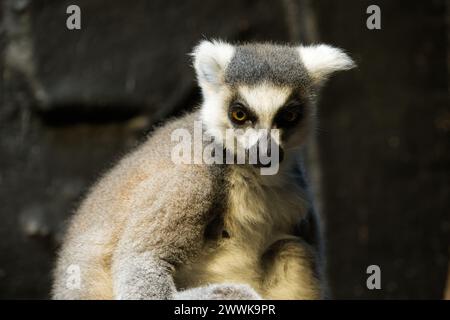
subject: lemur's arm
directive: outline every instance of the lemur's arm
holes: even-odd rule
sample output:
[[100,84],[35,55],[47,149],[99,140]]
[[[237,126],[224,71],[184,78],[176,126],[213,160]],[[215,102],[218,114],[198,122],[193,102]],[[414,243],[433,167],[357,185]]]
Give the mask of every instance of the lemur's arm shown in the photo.
[[[132,201],[135,206],[119,240],[117,249],[113,258],[113,275],[115,296],[120,299],[170,299],[176,291],[172,276],[176,265],[186,263],[197,254],[203,243],[203,231],[212,214],[213,196],[211,188],[208,188],[208,181],[202,181],[202,176],[195,176],[195,170],[181,170],[175,173],[178,179],[171,179],[168,174],[166,179],[161,179],[165,184],[160,186],[158,194],[154,195],[146,195],[146,190],[155,190],[155,188],[147,188],[145,182],[140,189],[134,192]],[[189,179],[189,188],[185,188],[184,179]],[[149,180],[149,184],[155,183]]]
[[177,173],[178,178],[183,174],[190,182],[188,189],[179,179],[175,182],[169,179],[161,189],[157,197],[149,201],[143,201],[141,206],[135,210],[130,218],[118,243],[118,247],[113,258],[113,270],[114,292],[117,299],[194,299],[235,298],[244,297],[248,299],[257,297],[253,290],[246,286],[226,285],[192,289],[183,293],[177,293],[172,275],[177,265],[189,262],[201,249],[204,242],[204,230],[214,214],[215,190],[208,187],[211,183],[209,179],[196,174],[193,169]]
[[172,265],[160,259],[154,252],[149,251],[140,253],[136,252],[129,252],[130,256],[123,256],[117,259],[113,273],[115,299],[135,300],[152,299],[160,300],[165,299],[171,299],[176,291],[172,276]]

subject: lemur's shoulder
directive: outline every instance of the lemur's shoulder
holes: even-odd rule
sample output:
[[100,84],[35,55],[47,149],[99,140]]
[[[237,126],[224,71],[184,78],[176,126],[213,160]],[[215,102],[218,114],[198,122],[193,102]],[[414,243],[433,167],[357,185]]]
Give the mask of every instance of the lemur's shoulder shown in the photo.
[[[203,162],[203,159],[199,159],[203,154],[203,149],[201,149],[200,155],[194,152],[194,145],[199,142],[198,139],[203,139],[203,130],[198,111],[193,111],[175,119],[170,119],[161,126],[155,129],[149,136],[146,142],[128,159],[124,162],[132,162],[148,174],[152,176],[156,176],[165,173],[171,176],[170,180],[178,180],[187,186],[191,186],[197,184],[206,188],[212,183],[221,183],[226,169],[224,165],[209,165]],[[174,157],[176,146],[186,142],[185,139],[189,140],[186,144],[190,156],[188,163],[179,163]],[[181,139],[180,134],[184,136]]]
[[163,200],[165,193],[168,203],[177,199],[168,198],[169,194],[173,197],[184,198],[187,202],[191,198],[206,204],[217,198],[219,190],[223,189],[222,181],[223,169],[219,166],[210,166],[202,164],[177,164],[171,158],[172,149],[175,144],[171,137],[174,130],[183,128],[192,134],[194,122],[197,118],[196,112],[191,112],[174,120],[170,120],[152,131],[145,141],[119,161],[114,167],[105,174],[95,183],[78,209],[78,213],[88,214],[94,220],[99,216],[102,221],[106,218],[111,219],[116,213],[120,217],[128,216],[123,211],[129,211],[145,202],[150,203]]
[[122,160],[112,172],[110,180],[114,180],[122,186],[124,192],[134,199],[134,205],[137,198],[164,198],[164,192],[172,194],[173,192],[178,193],[180,198],[188,197],[184,200],[191,202],[192,200],[210,202],[216,201],[224,187],[225,165],[209,165],[202,163],[177,163],[172,157],[173,148],[179,142],[173,139],[173,133],[180,128],[194,140],[194,126],[198,118],[198,112],[194,111],[176,119],[170,120],[150,133],[146,141],[133,152]]

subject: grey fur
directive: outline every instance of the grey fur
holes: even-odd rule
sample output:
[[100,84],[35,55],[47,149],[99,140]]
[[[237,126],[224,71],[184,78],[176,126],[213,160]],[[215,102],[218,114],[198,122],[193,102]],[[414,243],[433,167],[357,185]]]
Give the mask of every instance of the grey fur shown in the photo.
[[302,63],[298,52],[295,47],[260,43],[258,44],[244,44],[235,47],[236,51],[225,72],[225,83],[232,85],[253,85],[265,81],[269,81],[277,85],[296,87],[297,88],[308,85],[311,81],[307,71]]
[[[193,134],[193,122],[200,116],[195,112],[169,123],[155,131],[150,139],[122,161],[96,185],[81,206],[72,221],[59,255],[53,288],[53,298],[59,299],[261,299],[259,295],[247,285],[216,284],[212,286],[184,287],[185,282],[173,280],[178,270],[201,260],[202,255],[222,242],[223,222],[219,221],[224,214],[223,209],[228,200],[228,188],[229,167],[225,165],[176,165],[171,162],[170,153],[174,144],[169,137],[176,128],[186,128]],[[268,279],[276,279],[276,270],[285,270],[284,263],[292,270],[308,268],[306,258],[315,254],[308,248],[299,248],[294,253],[291,248],[278,252],[280,259],[272,263],[274,271],[264,271]],[[67,268],[71,265],[78,265],[82,271],[81,288],[73,290],[67,287]],[[211,224],[215,224],[215,236],[204,237]],[[303,297],[321,297],[319,293],[309,294]],[[305,273],[305,277],[310,278],[313,274]],[[184,285],[178,287],[177,282]]]
[[[147,141],[123,159],[95,185],[74,215],[60,251],[54,273],[53,298],[58,299],[258,299],[316,299],[324,296],[323,263],[321,256],[322,239],[317,231],[320,222],[307,199],[307,186],[304,179],[297,179],[300,174],[295,150],[306,141],[307,128],[312,122],[312,114],[299,128],[279,173],[271,177],[263,177],[251,165],[207,165],[200,159],[193,159],[192,164],[177,164],[172,161],[171,153],[178,142],[172,141],[172,132],[183,127],[194,137],[194,121],[201,118],[206,126],[202,130],[211,134],[210,128],[206,127],[214,112],[204,114],[209,102],[222,124],[213,121],[212,126],[225,127],[229,124],[217,104],[227,109],[229,102],[221,93],[226,92],[234,85],[251,84],[268,81],[276,85],[296,87],[309,86],[311,82],[295,47],[262,44],[237,46],[233,58],[231,48],[220,43],[203,42],[196,50],[196,71],[205,99],[201,109],[169,122],[154,131]],[[224,77],[225,83],[209,83],[210,79],[202,77],[202,66],[211,66],[218,79],[222,79],[222,68],[229,60]],[[78,266],[81,273],[79,288],[68,286],[68,268],[74,265]],[[262,87],[270,96],[265,99],[256,94],[257,103],[277,96],[278,88],[272,91]],[[339,70],[343,65],[330,64],[320,75],[325,77],[328,70]],[[303,227],[295,227],[303,220]],[[194,152],[193,157],[203,156]]]
[[[176,292],[172,276],[176,266],[186,264],[196,256],[204,245],[204,234],[208,224],[216,215],[220,215],[220,201],[224,201],[223,166],[192,165],[173,165],[170,153],[174,144],[171,140],[171,133],[178,128],[185,128],[193,134],[193,122],[199,117],[196,112],[169,123],[155,131],[150,139],[122,161],[98,183],[83,203],[72,220],[58,259],[53,288],[53,297],[57,299],[98,299],[102,298],[137,299],[171,299]],[[76,290],[67,288],[67,268],[71,265],[78,265],[82,271],[81,288]]]
[[175,300],[206,300],[204,299],[213,300],[260,300],[261,298],[251,287],[247,285],[231,284],[222,284],[220,285],[214,284],[203,287],[190,289],[180,292],[175,295]]

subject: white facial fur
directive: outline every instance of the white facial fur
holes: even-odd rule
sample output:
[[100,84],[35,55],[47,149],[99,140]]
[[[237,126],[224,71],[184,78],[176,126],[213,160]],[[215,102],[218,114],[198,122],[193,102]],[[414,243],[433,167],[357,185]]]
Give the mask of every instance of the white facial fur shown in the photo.
[[[239,86],[237,89],[240,97],[245,101],[245,105],[252,110],[258,117],[258,121],[255,125],[254,129],[265,129],[269,130],[272,129],[272,121],[279,108],[284,105],[292,91],[292,88],[277,86],[267,82],[254,86]],[[279,145],[281,145],[280,136],[275,134],[271,134],[271,138]],[[239,138],[238,136],[237,140],[241,146],[245,144],[246,141]],[[252,140],[254,144],[257,140],[257,138],[263,138],[256,133],[254,134],[258,137]]]
[[270,83],[266,82],[255,86],[239,86],[237,90],[239,94],[245,101],[246,105],[258,115],[258,123],[260,128],[265,128],[270,129],[273,117],[280,107],[284,105],[292,91],[292,88],[277,86]]
[[[237,90],[245,105],[257,115],[258,120],[253,127],[240,130],[236,130],[229,119],[228,114],[229,105],[233,94],[232,89],[223,84],[222,90],[208,91],[203,103],[201,111],[202,121],[205,125],[209,134],[222,143],[232,151],[236,140],[241,148],[249,148],[257,142],[262,133],[257,129],[272,129],[272,120],[279,108],[283,106],[293,89],[286,87],[281,87],[268,83],[255,86],[239,86]],[[279,135],[273,133],[271,137],[278,145],[282,144]],[[233,130],[233,135],[226,133],[226,129]],[[242,133],[245,129],[245,134]]]

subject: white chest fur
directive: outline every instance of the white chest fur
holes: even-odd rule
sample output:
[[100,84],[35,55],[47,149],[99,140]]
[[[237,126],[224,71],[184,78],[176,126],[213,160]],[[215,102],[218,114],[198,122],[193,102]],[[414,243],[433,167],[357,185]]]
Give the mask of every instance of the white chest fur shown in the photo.
[[302,191],[290,176],[262,176],[244,169],[235,168],[230,174],[227,182],[229,187],[228,198],[224,220],[224,229],[229,236],[221,239],[217,242],[207,247],[195,263],[179,269],[175,278],[178,286],[182,288],[189,288],[214,283],[234,282],[250,284],[255,290],[259,291],[264,280],[261,262],[261,257],[269,246],[277,240],[291,237],[295,224],[299,222],[306,211],[306,204],[302,195]]
[[225,216],[225,228],[235,237],[249,240],[250,238],[263,248],[280,234],[291,234],[294,226],[303,216],[306,206],[301,188],[296,183],[293,176],[291,176],[287,173],[281,172],[276,176],[263,176],[254,171],[236,168],[230,175],[229,180],[229,194],[227,214]]

